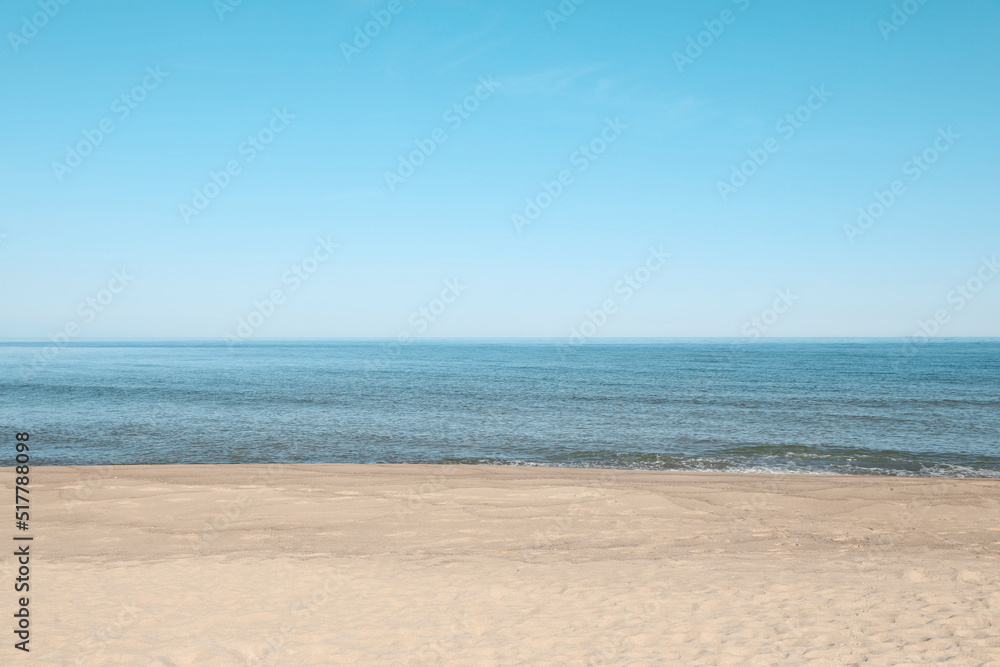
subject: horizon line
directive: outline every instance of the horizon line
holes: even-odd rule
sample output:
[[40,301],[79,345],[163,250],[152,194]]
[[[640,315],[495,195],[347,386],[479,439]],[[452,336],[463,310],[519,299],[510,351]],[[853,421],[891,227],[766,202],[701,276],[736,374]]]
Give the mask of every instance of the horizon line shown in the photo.
[[[0,338],[0,344],[18,343],[23,344],[53,344],[63,347],[81,343],[145,342],[215,342],[234,346],[242,343],[285,342],[339,342],[362,341],[382,342],[399,341],[395,336],[296,337],[255,337],[241,340],[237,343],[229,343],[223,336],[211,337],[83,337],[64,342],[54,341],[49,338]],[[841,340],[897,340],[901,341],[912,340],[915,336],[830,336],[619,336],[587,337],[583,343],[573,343],[580,346],[592,342],[633,341],[676,341],[693,340],[748,341]],[[562,336],[454,336],[450,337],[410,337],[405,343],[452,341],[569,341],[572,337]],[[925,343],[932,340],[943,341],[1000,340],[1000,336],[932,336],[926,338]]]

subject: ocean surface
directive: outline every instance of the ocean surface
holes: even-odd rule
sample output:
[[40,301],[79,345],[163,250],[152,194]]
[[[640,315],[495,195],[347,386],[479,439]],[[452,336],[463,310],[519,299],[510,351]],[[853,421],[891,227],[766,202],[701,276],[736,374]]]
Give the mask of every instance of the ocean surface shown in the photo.
[[90,343],[58,347],[52,344],[0,343],[0,441],[13,442],[14,431],[30,431],[34,465],[290,462],[474,463],[687,470],[1000,477],[1000,340],[934,339],[917,345],[899,340],[619,340],[570,345],[554,340],[425,341],[391,344],[384,341],[248,342],[233,347],[222,342]]

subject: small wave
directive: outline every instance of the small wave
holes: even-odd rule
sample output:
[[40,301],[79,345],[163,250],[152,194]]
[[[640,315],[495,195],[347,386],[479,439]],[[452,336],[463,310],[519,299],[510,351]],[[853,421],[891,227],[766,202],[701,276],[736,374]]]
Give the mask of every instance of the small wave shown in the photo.
[[630,470],[755,473],[762,474],[804,474],[975,478],[1000,478],[1000,460],[982,461],[979,465],[935,460],[922,460],[898,452],[892,457],[859,456],[863,461],[831,456],[829,452],[786,451],[784,456],[718,456],[665,454],[640,452],[577,452],[572,455],[544,458],[465,457],[426,461],[421,463],[582,468],[604,468]]

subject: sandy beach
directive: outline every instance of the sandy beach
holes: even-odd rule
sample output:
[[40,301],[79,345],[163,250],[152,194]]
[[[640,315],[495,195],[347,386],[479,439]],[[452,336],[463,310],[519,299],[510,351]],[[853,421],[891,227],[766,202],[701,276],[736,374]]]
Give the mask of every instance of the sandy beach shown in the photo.
[[[189,466],[48,467],[32,469],[31,654],[4,647],[5,664],[61,665],[906,665],[911,664],[1000,665],[1000,481],[972,479],[682,473],[511,467],[391,465],[205,465]],[[17,576],[10,549],[0,565],[5,583]],[[4,469],[4,487],[10,491],[14,472]],[[6,609],[15,603],[7,582]]]

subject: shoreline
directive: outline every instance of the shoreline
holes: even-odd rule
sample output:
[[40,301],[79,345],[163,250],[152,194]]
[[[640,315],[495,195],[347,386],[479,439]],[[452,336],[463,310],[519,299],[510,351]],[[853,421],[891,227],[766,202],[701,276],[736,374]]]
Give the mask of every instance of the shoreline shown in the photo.
[[[1000,608],[1000,481],[991,479],[648,471],[543,467],[405,464],[196,464],[182,465],[40,467],[32,472],[32,653],[45,664],[281,665],[656,664],[726,665],[923,663],[990,664],[1000,652],[995,620]],[[14,559],[7,554],[0,563],[8,580]]]
[[[597,472],[634,473],[665,475],[715,475],[743,477],[810,477],[860,479],[966,480],[995,481],[1000,485],[1000,470],[995,476],[983,475],[952,476],[946,475],[898,474],[875,473],[867,474],[828,472],[820,470],[776,470],[772,471],[754,470],[708,470],[625,468],[524,463],[437,463],[433,462],[375,463],[256,462],[236,463],[193,463],[151,463],[135,464],[131,463],[79,464],[33,464],[32,468],[51,470],[67,469],[146,468],[217,467],[221,468],[247,466],[274,467],[314,467],[319,468],[339,466],[364,468],[377,467],[421,468],[434,469],[446,468],[593,471]],[[0,471],[12,471],[12,466],[0,466]]]

